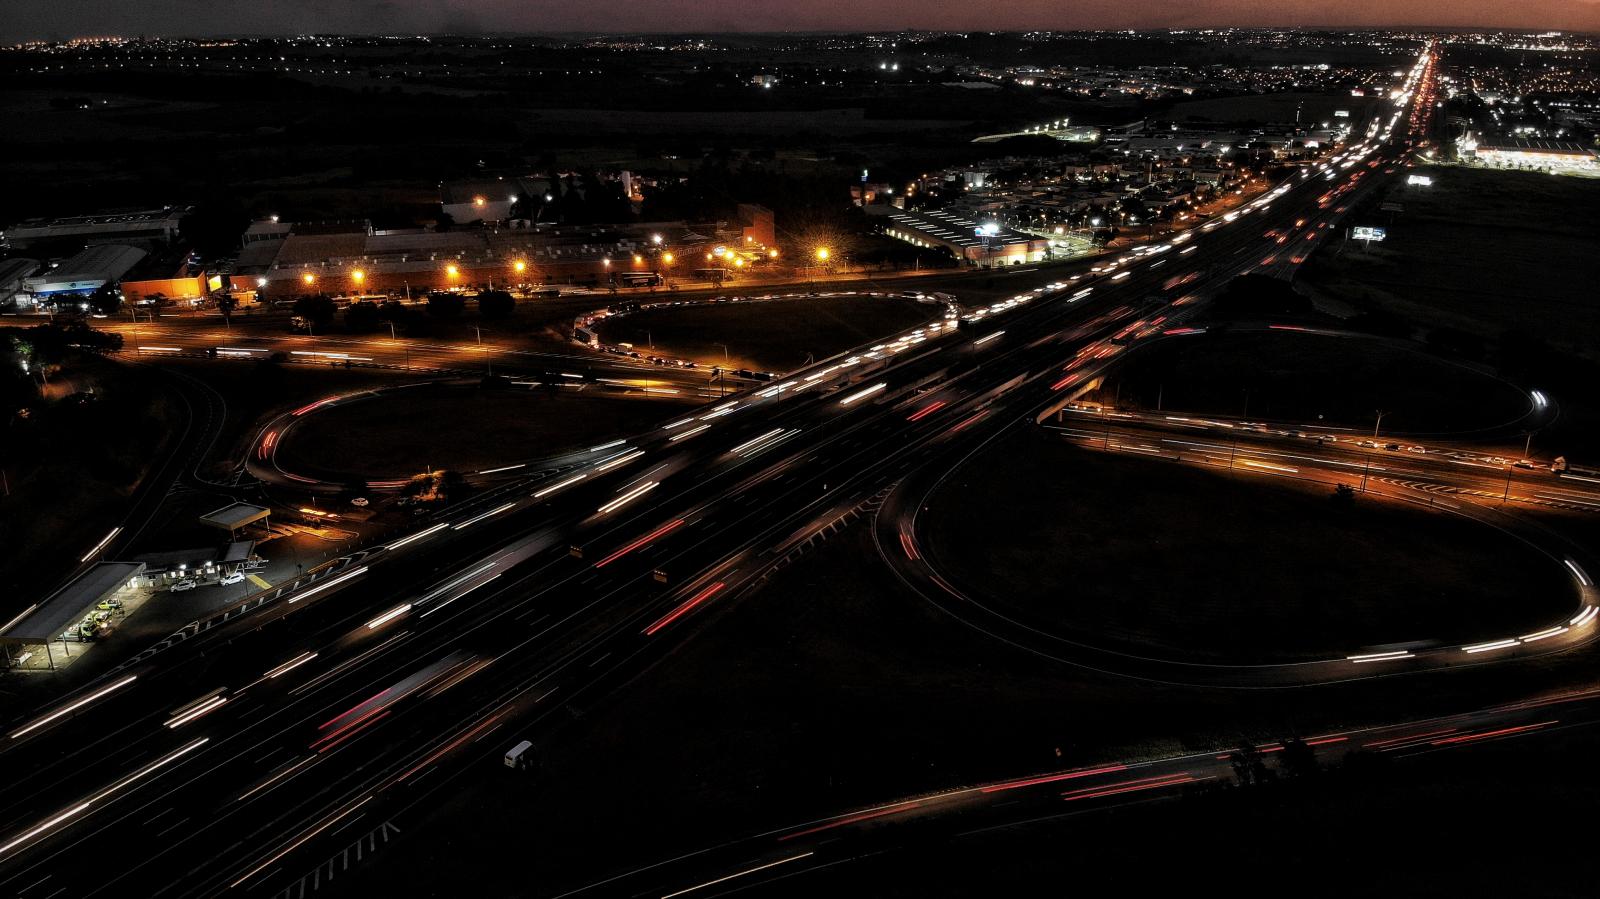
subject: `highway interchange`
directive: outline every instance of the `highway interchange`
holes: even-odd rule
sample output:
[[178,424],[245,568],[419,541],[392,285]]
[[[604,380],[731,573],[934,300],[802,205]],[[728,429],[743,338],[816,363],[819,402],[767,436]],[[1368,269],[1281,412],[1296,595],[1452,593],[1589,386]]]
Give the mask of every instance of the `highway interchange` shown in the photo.
[[[1343,211],[1403,168],[1408,142],[1387,140],[1405,106],[1361,142],[1216,222],[1103,265],[823,362],[690,412],[648,434],[525,463],[470,501],[261,595],[242,608],[148,651],[76,694],[10,720],[0,755],[12,777],[2,800],[8,827],[0,836],[0,891],[36,897],[279,895],[352,833],[422,808],[472,766],[491,765],[516,740],[534,740],[568,707],[626,683],[685,636],[699,613],[752,591],[797,546],[874,497],[890,499],[876,525],[888,560],[924,596],[933,570],[915,565],[914,523],[894,511],[997,434],[1061,414],[1066,437],[1140,453],[1147,447],[1213,465],[1228,422],[1181,429],[1191,448],[1169,446],[1182,422],[1119,417],[1114,426],[1070,404],[1133,339],[1165,337],[1237,274],[1285,266],[1276,237],[1293,230],[1310,246],[1337,232]],[[756,880],[833,860],[838,835],[921,817],[999,823],[990,801],[999,793],[1093,802],[1226,776],[1228,759],[1210,754],[1020,779],[865,809],[741,841],[595,884],[590,894],[667,895]],[[1591,638],[1596,598],[1580,558],[1557,554],[1574,571],[1575,614],[1561,633],[1472,653],[1458,647],[1372,660],[1410,671],[1568,648]],[[1339,442],[1306,450],[1304,437],[1251,431],[1228,449],[1230,464],[1273,474],[1347,476],[1356,449]],[[1318,746],[1357,741],[1400,749],[1512,728],[1547,728],[1547,709],[1518,707],[1442,721],[1355,734],[1326,735]],[[1406,481],[1479,491],[1503,476],[1421,455],[1370,472],[1373,490],[1406,491]],[[1320,667],[1207,673],[1220,686],[1275,686],[1346,679],[1372,669],[1358,647]],[[1132,676],[1163,678],[1148,659],[1062,657],[1066,661]],[[56,872],[92,856],[96,878],[64,878]],[[440,361],[472,358],[471,348],[442,347]],[[639,366],[617,359],[618,377],[638,376]],[[1580,489],[1571,502],[1600,502]]]

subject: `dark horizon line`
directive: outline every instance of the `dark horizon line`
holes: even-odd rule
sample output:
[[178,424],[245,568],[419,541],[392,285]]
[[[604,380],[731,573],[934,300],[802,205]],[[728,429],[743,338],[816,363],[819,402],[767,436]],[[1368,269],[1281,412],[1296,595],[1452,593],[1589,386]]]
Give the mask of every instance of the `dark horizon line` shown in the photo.
[[744,37],[878,35],[1020,35],[1038,33],[1069,35],[1078,34],[1126,34],[1175,35],[1217,30],[1244,32],[1283,32],[1288,31],[1354,33],[1449,33],[1464,34],[1487,33],[1534,34],[1550,33],[1589,37],[1600,36],[1600,32],[1566,29],[1512,28],[1497,26],[1451,25],[1218,25],[1138,28],[1107,28],[931,29],[923,28],[828,30],[809,29],[745,31],[731,30],[693,30],[569,31],[476,31],[357,32],[343,31],[279,32],[226,32],[195,34],[82,35],[68,38],[36,38],[20,40],[14,46],[35,43],[57,44],[78,41],[109,40],[153,40],[284,39],[330,37],[357,38],[598,38],[714,36],[737,36]]

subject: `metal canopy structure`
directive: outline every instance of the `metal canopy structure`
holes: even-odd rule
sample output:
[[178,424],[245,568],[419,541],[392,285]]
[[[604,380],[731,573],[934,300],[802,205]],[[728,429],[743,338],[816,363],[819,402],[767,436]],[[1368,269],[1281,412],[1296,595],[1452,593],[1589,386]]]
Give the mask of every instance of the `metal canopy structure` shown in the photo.
[[144,564],[135,562],[101,562],[50,596],[15,618],[0,630],[0,643],[40,645],[59,638],[64,631],[104,599],[116,592],[144,571]]
[[235,534],[239,530],[249,525],[270,518],[270,509],[247,503],[237,502],[198,517],[201,523]]

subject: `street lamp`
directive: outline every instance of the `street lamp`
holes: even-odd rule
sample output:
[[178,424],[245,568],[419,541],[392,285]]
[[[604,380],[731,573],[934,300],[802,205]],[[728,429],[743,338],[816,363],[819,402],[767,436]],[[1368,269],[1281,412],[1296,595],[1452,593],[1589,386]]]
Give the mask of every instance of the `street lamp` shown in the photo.
[[309,272],[307,272],[302,275],[302,282],[308,287],[312,286],[315,283],[316,279],[315,275]]
[[819,247],[816,251],[815,255],[817,260],[825,263],[830,258],[831,252],[827,247]]
[[1373,446],[1369,446],[1363,470],[1363,475],[1361,487],[1362,492],[1366,491],[1370,463],[1372,452],[1377,448],[1376,444],[1382,419],[1386,413],[1381,410],[1376,410],[1376,420],[1372,440]]
[[365,280],[365,272],[359,268],[351,272],[351,278],[358,291]]
[[[398,342],[398,340],[394,322],[391,320],[385,323],[390,327],[392,341]],[[410,367],[409,356],[409,344],[403,345],[405,357],[405,366],[408,371]]]

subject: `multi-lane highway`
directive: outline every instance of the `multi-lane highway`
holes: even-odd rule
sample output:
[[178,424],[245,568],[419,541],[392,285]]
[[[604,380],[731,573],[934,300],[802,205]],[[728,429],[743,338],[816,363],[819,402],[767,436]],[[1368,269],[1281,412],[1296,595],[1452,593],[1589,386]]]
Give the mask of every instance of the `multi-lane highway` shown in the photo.
[[[1337,157],[1198,230],[986,307],[915,330],[701,409],[645,435],[550,460],[405,534],[337,561],[140,657],[70,698],[10,717],[0,756],[11,777],[0,803],[0,890],[28,896],[202,896],[231,891],[267,895],[298,879],[308,858],[352,822],[418,807],[466,766],[484,764],[520,738],[538,741],[547,718],[565,705],[620,683],[667,650],[707,607],[734,601],[810,535],[912,474],[952,463],[984,440],[1068,399],[1127,334],[1176,326],[1232,277],[1259,269],[1274,240],[1263,233],[1339,222],[1342,210],[1379,184],[1407,149],[1390,118]],[[1328,173],[1344,188],[1331,200]]]

